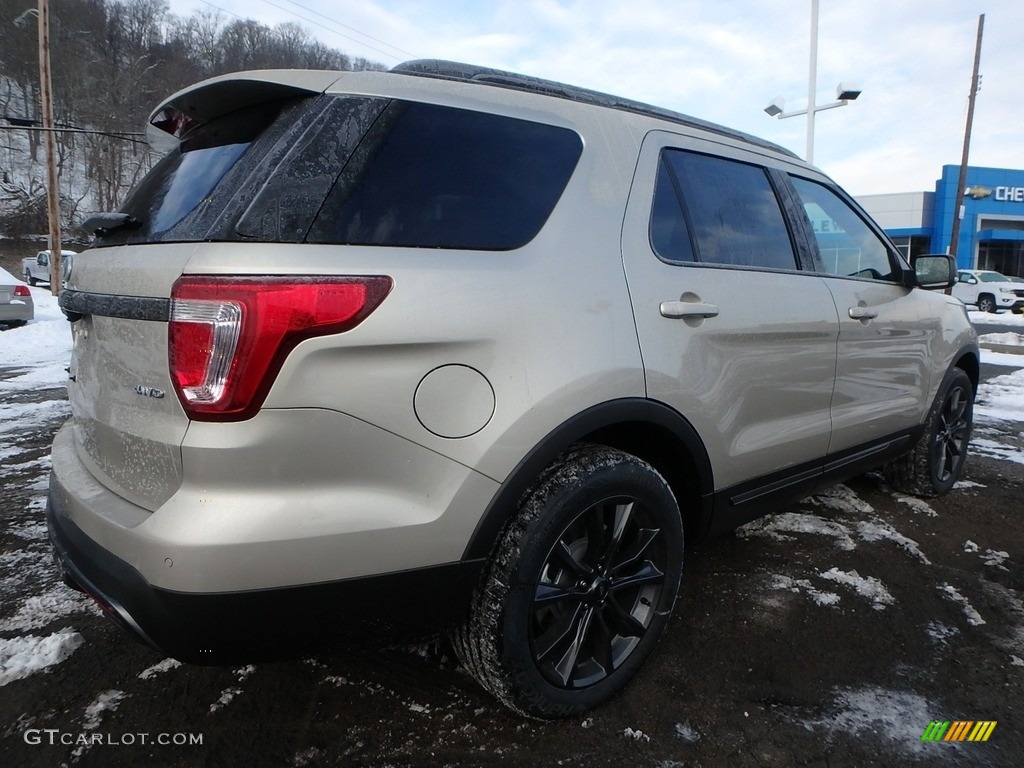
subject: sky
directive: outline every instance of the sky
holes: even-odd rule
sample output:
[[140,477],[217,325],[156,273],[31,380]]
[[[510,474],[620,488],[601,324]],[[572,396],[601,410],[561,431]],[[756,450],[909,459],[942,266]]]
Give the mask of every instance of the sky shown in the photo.
[[[807,123],[803,115],[783,120],[769,118],[762,110],[775,96],[785,97],[787,112],[806,108],[809,74],[811,0],[445,0],[170,0],[171,12],[183,15],[220,6],[227,21],[241,15],[273,26],[284,21],[297,22],[318,39],[349,54],[391,65],[413,58],[443,58],[516,71],[649,102],[757,135],[804,155]],[[1018,91],[1024,75],[1024,0],[820,0],[816,100],[819,105],[833,101],[838,82],[854,82],[863,90],[860,98],[846,107],[817,113],[813,161],[854,195],[932,190],[944,164],[960,164],[979,14],[986,14],[981,62],[982,82],[976,105],[970,160],[976,166],[1024,168],[1024,105]]]

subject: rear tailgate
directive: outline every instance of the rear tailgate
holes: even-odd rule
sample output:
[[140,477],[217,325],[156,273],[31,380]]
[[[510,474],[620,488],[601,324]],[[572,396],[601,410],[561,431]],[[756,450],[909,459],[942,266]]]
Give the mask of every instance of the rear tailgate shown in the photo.
[[68,385],[77,450],[82,460],[102,484],[129,501],[153,512],[177,490],[183,477],[180,446],[189,422],[171,385],[167,354],[168,316],[171,288],[195,249],[195,244],[147,245],[144,259],[136,247],[94,249],[78,261],[75,286],[61,296],[62,307],[82,316],[72,324],[73,346]]

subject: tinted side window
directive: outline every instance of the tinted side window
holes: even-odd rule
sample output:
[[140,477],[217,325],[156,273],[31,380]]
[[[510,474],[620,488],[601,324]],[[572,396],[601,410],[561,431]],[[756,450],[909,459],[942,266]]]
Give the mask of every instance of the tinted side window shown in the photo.
[[387,108],[364,138],[331,191],[307,238],[310,242],[506,251],[524,245],[540,231],[566,186],[583,148],[579,136],[568,129],[490,114],[425,104],[396,102]]
[[898,276],[894,271],[889,249],[858,214],[838,195],[823,185],[803,179],[791,179],[812,225],[826,273],[836,275],[881,280],[895,280]]
[[[796,269],[796,262],[788,230],[773,189],[764,169],[754,165],[678,150],[664,150],[652,222],[652,244],[659,255],[669,260],[680,260],[670,242],[683,242],[679,231],[689,229],[699,262],[763,268]],[[677,202],[683,222],[674,231],[662,221],[670,206],[663,198],[675,190],[681,197]]]

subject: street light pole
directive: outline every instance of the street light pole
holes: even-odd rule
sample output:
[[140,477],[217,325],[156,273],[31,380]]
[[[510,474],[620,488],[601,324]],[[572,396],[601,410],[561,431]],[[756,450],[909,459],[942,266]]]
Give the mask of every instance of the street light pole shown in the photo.
[[785,101],[782,97],[775,98],[764,110],[769,116],[781,119],[807,114],[806,157],[807,163],[813,163],[815,123],[815,116],[817,112],[845,106],[860,95],[861,91],[854,84],[841,82],[837,89],[837,101],[818,106],[816,102],[817,60],[819,0],[811,0],[811,26],[808,89],[808,107],[804,110],[783,112]]
[[59,212],[59,194],[56,155],[50,62],[49,27],[49,13],[48,0],[39,0],[38,17],[40,88],[45,151],[47,168],[47,191],[50,250],[50,279],[51,293],[55,296],[59,294],[63,282],[61,234]]
[[812,0],[811,19],[810,52],[807,120],[806,159],[808,163],[813,163],[814,132],[815,124],[815,107],[817,48],[818,36],[818,20],[819,0]]

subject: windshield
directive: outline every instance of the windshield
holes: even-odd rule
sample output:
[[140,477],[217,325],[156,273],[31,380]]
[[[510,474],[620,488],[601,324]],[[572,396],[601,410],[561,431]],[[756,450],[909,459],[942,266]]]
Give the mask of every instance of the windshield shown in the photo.
[[1009,280],[1003,275],[996,272],[984,271],[986,272],[979,272],[978,275],[979,279],[983,282],[1006,282]]

